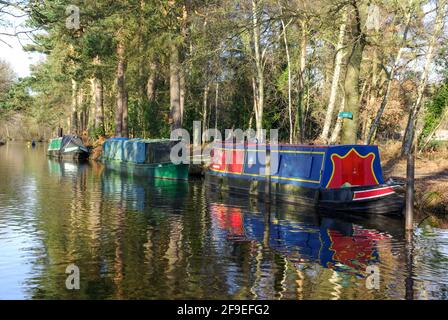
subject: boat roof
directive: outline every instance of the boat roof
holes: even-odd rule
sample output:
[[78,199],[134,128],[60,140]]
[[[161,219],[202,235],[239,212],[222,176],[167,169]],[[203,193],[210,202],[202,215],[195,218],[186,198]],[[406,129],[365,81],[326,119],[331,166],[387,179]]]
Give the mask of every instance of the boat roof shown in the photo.
[[163,139],[155,139],[135,138],[131,138],[113,137],[115,138],[110,138],[106,141],[122,141],[131,142],[150,143],[162,143],[173,142],[177,142],[180,140],[174,139],[167,139],[169,138]]
[[[234,146],[235,147],[241,147],[245,146],[250,147],[262,147],[269,146],[267,147],[273,146],[283,148],[319,148],[323,149],[335,147],[366,147],[366,145],[361,145],[357,144],[349,145],[336,144],[332,145],[325,145],[303,144],[297,144],[281,143],[277,144],[261,143],[235,143],[220,141],[215,141],[216,144],[219,144],[226,148]],[[374,145],[368,145],[371,146],[376,146]]]

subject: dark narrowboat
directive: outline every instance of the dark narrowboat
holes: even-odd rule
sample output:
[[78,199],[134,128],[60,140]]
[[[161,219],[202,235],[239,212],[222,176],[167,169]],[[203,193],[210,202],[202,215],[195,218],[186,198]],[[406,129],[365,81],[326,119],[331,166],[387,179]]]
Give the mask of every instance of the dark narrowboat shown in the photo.
[[356,145],[332,145],[328,146],[306,145],[285,145],[237,144],[214,143],[212,160],[206,175],[206,182],[225,191],[251,194],[265,196],[269,195],[287,202],[308,204],[326,212],[336,212],[370,214],[384,214],[401,215],[404,203],[404,198],[396,192],[401,186],[393,182],[386,183],[383,178],[378,146]]
[[81,138],[75,135],[64,135],[64,136],[56,138],[50,140],[47,151],[47,156],[54,158],[68,160],[84,160],[89,158],[89,152],[88,148],[84,146]]

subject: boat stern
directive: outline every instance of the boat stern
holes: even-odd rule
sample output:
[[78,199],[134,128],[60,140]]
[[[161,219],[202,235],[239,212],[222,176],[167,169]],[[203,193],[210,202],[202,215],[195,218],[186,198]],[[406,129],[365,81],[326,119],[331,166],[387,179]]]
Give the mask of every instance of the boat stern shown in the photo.
[[386,184],[383,177],[378,147],[377,146],[355,145],[343,145],[341,146],[330,146],[327,150],[322,177],[320,196],[319,207],[326,210],[342,212],[370,213],[385,214],[401,214],[404,203],[404,198],[395,191],[401,186],[392,184]]

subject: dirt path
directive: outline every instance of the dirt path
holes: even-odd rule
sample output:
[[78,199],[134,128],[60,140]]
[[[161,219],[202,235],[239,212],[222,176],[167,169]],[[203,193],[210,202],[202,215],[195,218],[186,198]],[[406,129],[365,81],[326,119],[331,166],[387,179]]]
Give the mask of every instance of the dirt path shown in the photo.
[[[420,154],[416,157],[415,166],[416,205],[421,210],[435,213],[448,215],[448,155],[445,153],[433,153],[429,154]],[[381,151],[383,169],[383,173],[386,179],[392,177],[402,179],[406,179],[406,159],[399,159],[399,146],[396,145],[392,146],[380,147]]]

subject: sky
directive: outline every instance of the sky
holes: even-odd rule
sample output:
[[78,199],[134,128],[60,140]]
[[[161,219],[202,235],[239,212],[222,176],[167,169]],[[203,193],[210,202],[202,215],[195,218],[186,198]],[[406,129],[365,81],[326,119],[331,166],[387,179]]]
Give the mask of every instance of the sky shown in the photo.
[[[0,35],[0,59],[9,62],[15,72],[18,78],[25,77],[30,75],[30,65],[34,64],[46,58],[44,55],[37,53],[33,53],[25,52],[22,48],[22,44],[25,45],[31,42],[27,35],[21,34],[19,38],[5,35]],[[8,26],[2,26],[0,29],[0,33],[14,34],[16,30],[26,30],[23,25],[26,18],[12,18],[4,14],[0,18],[1,19],[8,19],[8,21],[2,21],[2,23],[8,23]],[[14,13],[17,15],[20,13],[16,12]]]
[[13,69],[17,77],[22,78],[30,75],[30,65],[38,62],[45,59],[43,55],[36,53],[30,53],[23,51],[22,46],[16,38],[12,37],[0,36],[0,39],[8,43],[11,47],[11,48],[2,42],[0,42],[0,59],[9,62]]

